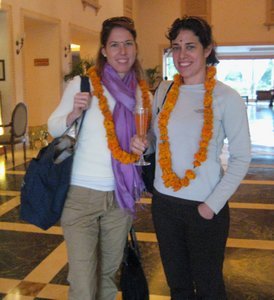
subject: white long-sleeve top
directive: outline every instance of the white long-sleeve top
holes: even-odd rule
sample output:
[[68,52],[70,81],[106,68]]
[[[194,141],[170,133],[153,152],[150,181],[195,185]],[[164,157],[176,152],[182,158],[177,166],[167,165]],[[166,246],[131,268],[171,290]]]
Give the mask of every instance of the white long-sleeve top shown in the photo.
[[[214,128],[213,135],[208,148],[207,160],[199,167],[195,169],[196,175],[196,179],[190,181],[190,185],[181,189],[176,192],[171,188],[166,188],[161,177],[162,173],[161,169],[157,163],[156,168],[154,187],[161,193],[180,198],[204,202],[217,214],[236,190],[247,171],[251,158],[249,130],[246,109],[244,102],[238,93],[228,86],[217,80],[213,93]],[[179,177],[183,177],[185,173],[186,169],[193,169],[192,163],[194,159],[194,155],[197,151],[199,147],[200,136],[203,123],[203,113],[204,85],[199,83],[198,85],[181,85],[179,93],[179,98],[174,109],[171,114],[168,125],[168,130],[173,169]],[[154,95],[154,117],[153,128],[157,141],[159,136],[157,111],[161,108],[165,94],[170,82],[163,81]],[[229,158],[226,173],[222,167],[220,157],[226,137],[228,141]],[[158,159],[158,143],[156,143],[156,159]]]
[[[106,131],[103,124],[104,117],[103,116],[98,105],[98,97],[92,96],[90,108],[87,110],[83,124],[77,144],[76,152],[74,158],[71,179],[71,184],[103,191],[109,191],[114,190],[115,184],[111,161],[111,153],[107,145]],[[60,103],[56,109],[51,115],[48,121],[48,130],[53,137],[59,137],[66,129],[66,123],[67,115],[72,111],[73,107],[74,97],[76,93],[80,92],[80,77],[76,76],[68,85],[65,90]],[[112,113],[115,105],[115,100],[105,87],[103,85],[105,95],[110,109]],[[136,94],[137,101],[141,101],[141,92],[139,87],[137,87]],[[92,92],[93,88],[90,81],[91,90]]]

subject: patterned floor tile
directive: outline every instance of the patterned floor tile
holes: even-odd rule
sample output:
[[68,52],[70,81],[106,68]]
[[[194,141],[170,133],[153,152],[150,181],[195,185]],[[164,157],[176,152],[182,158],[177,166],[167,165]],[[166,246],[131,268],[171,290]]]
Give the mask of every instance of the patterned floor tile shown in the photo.
[[0,217],[0,221],[3,222],[9,222],[22,223],[26,223],[25,221],[21,220],[19,214],[20,208],[18,205],[17,207],[11,210],[5,214]]
[[27,157],[27,159],[26,168],[24,163],[22,164],[16,165],[14,169],[12,167],[7,170],[12,171],[12,170],[21,171],[25,171],[28,166],[30,162],[31,157]]
[[68,280],[67,282],[68,268],[68,264],[66,264],[60,271],[50,282],[52,284],[65,285],[69,285]]
[[0,195],[0,205],[8,201],[14,197],[12,196]]
[[[273,251],[229,248],[230,249],[226,249],[226,257],[224,265],[224,274],[229,300],[236,300],[250,299],[267,300],[274,299],[273,280]],[[169,295],[169,291],[161,263],[158,246],[156,243],[140,243],[140,247],[142,255],[142,259],[144,270],[148,280],[151,294]]]
[[68,298],[68,286],[66,286],[58,284],[47,284],[43,290],[36,296],[40,298],[36,298],[38,299],[50,299],[67,300]]
[[245,299],[266,300],[274,299],[273,278],[273,251],[242,249],[230,248],[226,250],[226,258],[224,266],[225,279],[229,300],[241,300]]
[[0,293],[5,294],[6,294],[11,290],[13,289],[20,284],[21,281],[17,279],[1,278],[0,279]]
[[22,182],[23,180],[23,175],[13,174],[5,174],[5,177],[0,179],[0,190],[5,190],[20,191]]
[[33,282],[22,281],[18,286],[10,291],[9,294],[13,295],[17,295],[19,294],[25,296],[30,296],[35,297],[45,286],[45,284],[44,284]]
[[[238,209],[230,208],[231,221],[230,222],[230,231],[229,238],[252,239],[260,239],[273,240],[274,217],[273,219],[274,213],[272,210],[267,210],[259,209],[261,210],[249,209]],[[137,232],[142,232],[154,233],[154,228],[151,215],[150,210],[151,205],[146,204],[146,209],[142,210],[139,210],[136,218],[134,221],[134,225]]]
[[160,257],[158,245],[157,243],[139,242],[141,255],[142,255],[142,262],[144,271],[148,281],[150,293],[158,295],[165,295],[165,296],[169,295],[169,289],[167,285],[162,265]]
[[[25,220],[20,219],[20,206],[18,206],[6,213],[1,216],[0,217],[0,222],[10,222],[26,224],[27,222],[23,221]],[[53,226],[60,226],[60,221],[59,221]]]
[[4,231],[0,230],[0,258],[1,256],[0,265],[0,278],[23,279],[46,257],[63,241],[63,236],[42,234],[8,231]]
[[155,232],[152,220],[151,211],[151,205],[149,204],[141,204],[143,205],[139,205],[137,212],[136,218],[134,220],[134,224],[136,231],[141,232]]
[[256,203],[266,203],[273,204],[274,202],[274,185],[251,185],[241,184],[235,194],[231,197],[230,202],[237,202]]
[[265,210],[243,209],[230,209],[230,214],[231,218],[230,225],[229,238],[251,239],[272,240],[274,235],[274,212],[271,210]]
[[249,168],[248,172],[244,179],[249,180],[274,180],[274,169],[272,168],[251,168],[253,167]]

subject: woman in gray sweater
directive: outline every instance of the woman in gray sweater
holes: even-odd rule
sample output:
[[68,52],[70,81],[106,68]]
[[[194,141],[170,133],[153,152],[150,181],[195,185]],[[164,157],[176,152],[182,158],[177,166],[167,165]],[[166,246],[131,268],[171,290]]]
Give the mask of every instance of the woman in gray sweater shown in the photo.
[[[152,204],[152,214],[161,256],[172,300],[195,299],[219,300],[226,299],[226,295],[222,271],[226,241],[229,229],[229,210],[227,202],[236,190],[248,169],[250,158],[250,138],[245,104],[238,93],[228,86],[215,79],[216,70],[214,66],[218,61],[215,52],[211,28],[205,20],[197,17],[186,17],[175,20],[168,32],[167,36],[170,41],[174,64],[179,74],[175,75],[173,83],[163,81],[156,92],[154,99],[154,116],[151,130],[155,140],[156,158],[156,166]],[[134,136],[131,143],[132,150],[138,155],[149,145],[149,141],[143,142]],[[222,168],[220,157],[225,139],[228,140],[229,159],[226,171]]]

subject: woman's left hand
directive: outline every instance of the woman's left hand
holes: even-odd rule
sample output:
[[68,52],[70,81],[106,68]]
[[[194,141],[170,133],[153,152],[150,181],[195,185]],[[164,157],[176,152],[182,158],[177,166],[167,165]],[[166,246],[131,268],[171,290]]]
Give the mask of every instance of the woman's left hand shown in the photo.
[[198,211],[201,217],[203,217],[205,219],[210,220],[214,217],[214,213],[213,211],[207,204],[203,203],[198,206]]
[[131,138],[130,147],[131,151],[134,153],[138,155],[140,155],[144,152],[146,147],[147,147],[148,143],[147,138],[143,139],[136,135],[135,135]]

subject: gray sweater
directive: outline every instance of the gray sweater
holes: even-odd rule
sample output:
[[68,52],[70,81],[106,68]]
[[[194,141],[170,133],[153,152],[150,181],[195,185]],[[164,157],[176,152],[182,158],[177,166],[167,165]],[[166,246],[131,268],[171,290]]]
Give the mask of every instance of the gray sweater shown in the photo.
[[[236,190],[247,171],[251,158],[250,141],[250,137],[245,103],[237,92],[228,86],[217,80],[213,95],[214,125],[213,135],[208,148],[208,158],[201,166],[195,169],[197,177],[192,181],[188,187],[184,187],[175,193],[172,188],[165,188],[161,177],[162,173],[158,163],[156,166],[156,170],[154,186],[160,193],[180,198],[204,202],[217,214]],[[202,83],[197,85],[184,85],[180,87],[180,91],[179,98],[169,120],[168,128],[173,169],[179,177],[183,177],[186,169],[192,169],[193,156],[197,152],[199,145],[201,129],[203,125],[203,107],[204,87]],[[156,140],[159,135],[157,111],[161,108],[165,94],[170,82],[163,81],[157,90],[154,97],[153,120],[152,132]],[[223,170],[220,157],[226,137],[228,142],[229,157],[226,171]],[[156,141],[156,158],[158,158],[158,145]]]

